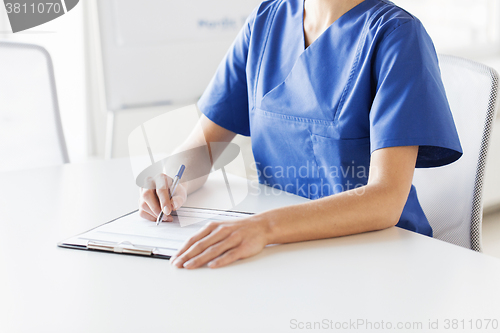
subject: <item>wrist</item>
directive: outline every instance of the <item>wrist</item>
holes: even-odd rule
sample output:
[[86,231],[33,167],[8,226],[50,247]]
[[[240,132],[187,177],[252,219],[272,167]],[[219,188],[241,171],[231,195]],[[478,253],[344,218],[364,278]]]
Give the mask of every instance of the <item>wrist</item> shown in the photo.
[[262,231],[261,231],[264,237],[266,245],[275,244],[276,242],[275,220],[271,211],[253,215],[252,218],[254,222],[260,225]]

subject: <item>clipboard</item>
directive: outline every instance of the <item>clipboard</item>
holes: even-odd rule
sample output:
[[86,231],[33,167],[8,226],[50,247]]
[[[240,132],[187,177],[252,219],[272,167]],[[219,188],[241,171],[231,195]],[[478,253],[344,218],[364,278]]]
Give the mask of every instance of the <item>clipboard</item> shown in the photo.
[[120,254],[142,256],[163,259],[168,259],[175,254],[183,243],[208,223],[214,221],[226,221],[235,220],[247,217],[254,214],[246,212],[188,207],[182,207],[172,214],[174,222],[163,222],[157,226],[154,222],[148,221],[140,217],[137,210],[124,215],[85,232],[60,242],[56,245],[62,248],[96,251]]

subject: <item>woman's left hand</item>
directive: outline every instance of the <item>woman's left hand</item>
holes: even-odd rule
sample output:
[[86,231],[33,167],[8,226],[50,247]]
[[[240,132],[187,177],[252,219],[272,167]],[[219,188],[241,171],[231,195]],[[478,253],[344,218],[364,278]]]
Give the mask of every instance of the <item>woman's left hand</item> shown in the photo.
[[268,227],[266,221],[256,216],[240,220],[228,222],[211,222],[186,242],[176,255],[170,259],[172,265],[179,268],[195,269],[208,263],[208,267],[213,268],[221,267],[229,264],[237,260],[249,257],[258,254],[268,243]]

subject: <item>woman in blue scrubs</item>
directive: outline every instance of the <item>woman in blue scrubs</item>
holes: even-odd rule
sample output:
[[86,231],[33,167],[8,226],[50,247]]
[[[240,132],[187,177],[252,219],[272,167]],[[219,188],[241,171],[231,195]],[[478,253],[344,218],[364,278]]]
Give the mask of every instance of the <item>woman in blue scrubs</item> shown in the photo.
[[[462,151],[443,86],[433,43],[418,19],[390,2],[382,0],[273,0],[264,2],[252,13],[224,59],[197,106],[204,115],[183,148],[194,147],[205,142],[229,142],[237,134],[251,136],[254,155],[260,182],[313,200],[307,203],[261,213],[243,220],[210,224],[185,244],[171,261],[176,267],[195,268],[204,265],[215,268],[259,253],[266,245],[334,237],[387,228],[394,225],[432,237],[432,230],[420,206],[412,180],[415,167],[437,167],[451,163],[461,157]],[[183,204],[188,194],[201,186],[204,181],[192,181],[184,184],[170,203],[166,189],[142,190],[141,216],[154,221],[162,206],[166,215]]]

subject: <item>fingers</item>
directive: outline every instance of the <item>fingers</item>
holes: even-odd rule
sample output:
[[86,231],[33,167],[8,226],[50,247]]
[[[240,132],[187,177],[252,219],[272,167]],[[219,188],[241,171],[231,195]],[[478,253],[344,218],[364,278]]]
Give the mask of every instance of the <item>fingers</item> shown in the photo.
[[149,211],[153,213],[154,216],[158,216],[160,212],[160,205],[155,190],[148,189],[144,189],[142,196],[143,199],[149,208]]
[[241,240],[237,235],[232,235],[233,227],[225,225],[226,226],[219,226],[208,235],[202,239],[197,241],[182,254],[178,256],[172,264],[177,267],[194,268],[200,267],[229,249],[238,245]]
[[172,204],[170,198],[170,191],[169,189],[171,181],[169,177],[164,174],[161,174],[156,176],[154,180],[156,187],[156,195],[159,200],[159,206],[161,210],[163,210],[164,214],[169,215],[172,210]]
[[[156,214],[154,214],[149,206],[145,201],[141,200],[140,199],[139,210],[139,214],[141,217],[146,219],[152,221],[156,222],[157,218]],[[174,218],[170,215],[164,215],[163,217],[163,221],[168,222],[172,222]]]
[[[155,222],[157,221],[157,217],[150,214],[142,210],[139,213],[140,217],[141,217],[150,221]],[[165,222],[171,222],[173,221],[173,217],[171,216],[166,216],[165,214],[162,221]]]
[[164,211],[163,222],[173,222],[173,217],[170,215],[173,210],[176,210],[182,206],[186,200],[187,196],[186,188],[180,184],[177,187],[175,195],[170,201],[170,188],[172,180],[166,174],[159,174],[154,178],[148,177],[144,185],[145,187],[140,190],[139,210],[139,214],[141,217],[150,221],[156,221],[157,218],[162,210]]
[[141,217],[148,220],[153,221],[154,215],[153,217],[152,212],[147,204],[143,199],[143,188],[140,188],[139,191],[140,195],[139,200],[139,213],[140,217]]
[[185,200],[183,197],[179,196],[174,196],[172,199],[172,210],[174,211],[178,209],[184,204]]
[[243,259],[243,257],[240,253],[240,249],[239,248],[235,248],[228,251],[219,257],[214,260],[213,260],[208,263],[208,267],[213,268],[217,268],[225,266],[231,263],[240,259]]
[[145,219],[151,220],[151,216],[155,219],[160,214],[162,207],[166,207],[164,213],[165,213],[163,221],[171,221],[174,219],[168,215],[172,212],[172,205],[170,201],[169,184],[171,181],[169,177],[161,173],[154,178],[150,177],[146,179],[145,188],[141,192],[141,199],[139,207],[141,216],[143,215]]
[[221,267],[229,264],[237,260],[250,257],[259,253],[267,244],[267,240],[264,234],[265,232],[266,223],[260,223],[250,219],[231,222],[213,222],[209,224],[203,229],[192,237],[179,251],[176,255],[171,258],[171,264],[179,268],[184,267],[188,269],[193,269],[207,264],[211,268]]
[[183,264],[183,267],[189,269],[194,269],[202,266],[213,260],[221,255],[225,252],[236,247],[241,243],[241,239],[236,236],[232,235],[209,247],[199,255],[189,260]]
[[178,185],[175,192],[173,197],[172,198],[172,210],[174,210],[174,211],[178,209],[186,202],[187,198],[187,191],[183,184],[178,184]]
[[219,226],[219,224],[215,222],[210,222],[212,223],[209,223],[202,229],[197,233],[190,238],[179,250],[175,255],[170,258],[170,263],[173,264],[176,260],[179,257],[186,251],[195,243],[199,241],[201,239],[207,236],[214,230]]
[[149,206],[146,201],[141,200],[139,205],[140,211],[144,211],[146,213],[150,215],[155,216],[155,214],[154,214]]
[[143,210],[142,209],[139,213],[140,217],[141,217],[147,220],[154,222],[156,221],[156,217],[148,213]]

